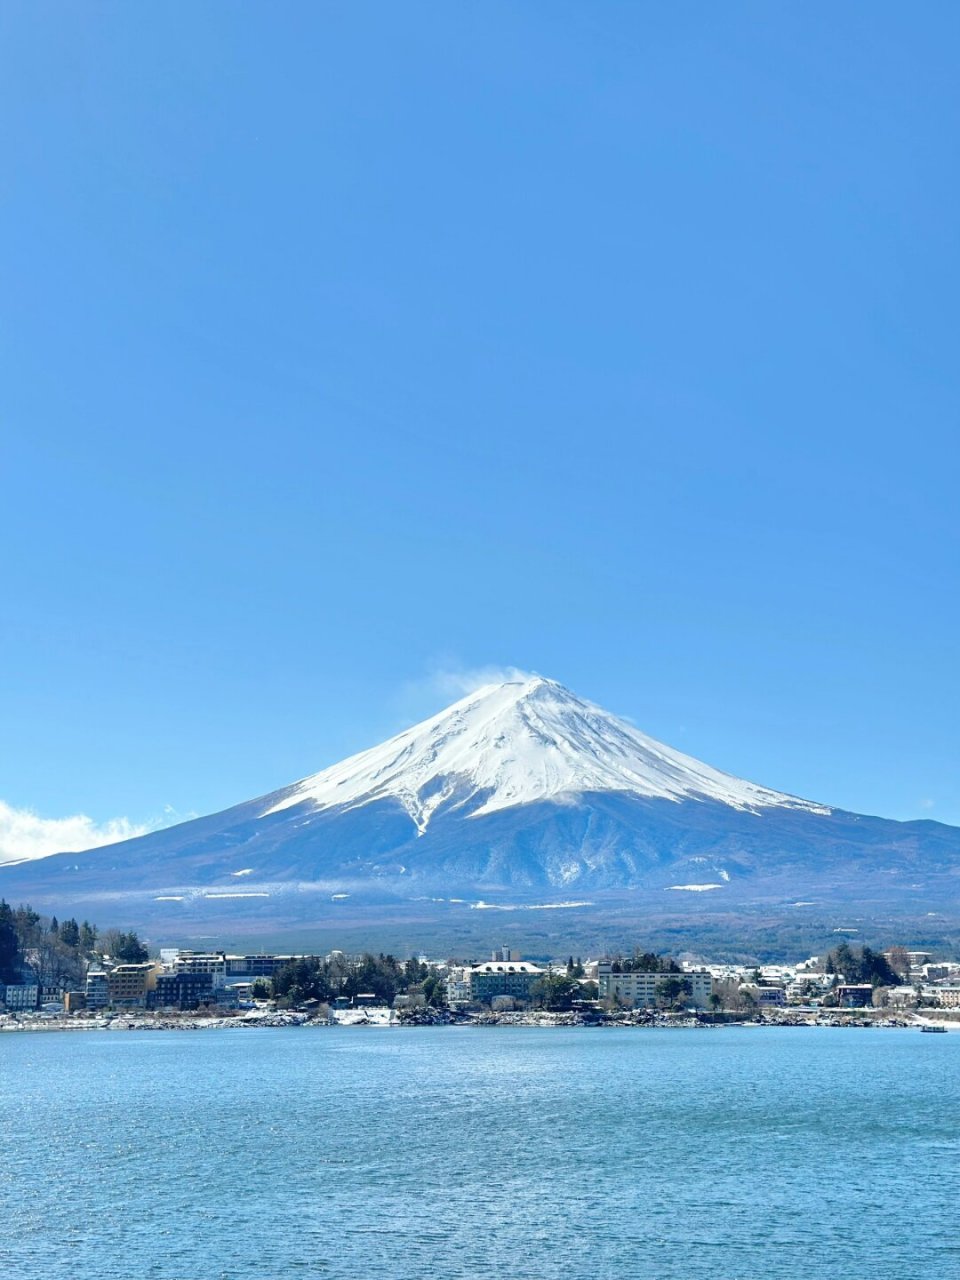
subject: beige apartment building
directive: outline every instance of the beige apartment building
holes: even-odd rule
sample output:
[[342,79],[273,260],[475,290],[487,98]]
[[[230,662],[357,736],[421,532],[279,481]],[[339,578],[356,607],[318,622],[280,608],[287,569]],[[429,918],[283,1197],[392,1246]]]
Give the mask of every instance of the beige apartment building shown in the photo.
[[613,973],[611,962],[601,961],[598,966],[598,992],[600,1000],[615,999],[625,1006],[633,1008],[655,1008],[659,1002],[657,987],[666,980],[675,978],[689,982],[692,993],[683,1000],[685,1004],[697,1007],[707,1007],[713,988],[712,974],[705,970],[691,970],[680,973],[646,972]]

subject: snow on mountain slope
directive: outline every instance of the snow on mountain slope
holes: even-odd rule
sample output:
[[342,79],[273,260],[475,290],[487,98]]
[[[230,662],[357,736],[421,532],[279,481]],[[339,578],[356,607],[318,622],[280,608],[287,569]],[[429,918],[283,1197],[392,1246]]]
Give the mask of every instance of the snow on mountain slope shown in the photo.
[[623,721],[550,680],[537,676],[481,687],[446,710],[382,744],[351,757],[290,787],[268,807],[262,817],[306,802],[318,809],[356,808],[387,797],[398,800],[423,834],[437,810],[447,804],[472,818],[532,802],[592,792],[615,792],[656,799],[718,801],[737,810],[754,812],[777,808],[828,814],[828,808],[732,777],[655,741]]

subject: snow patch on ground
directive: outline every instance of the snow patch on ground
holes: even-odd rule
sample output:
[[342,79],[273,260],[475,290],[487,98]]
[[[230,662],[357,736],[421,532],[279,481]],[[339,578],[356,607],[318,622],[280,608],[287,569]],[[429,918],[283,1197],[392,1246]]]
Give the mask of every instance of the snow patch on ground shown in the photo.
[[719,889],[725,887],[720,883],[705,883],[701,884],[696,884],[674,885],[668,887],[669,890],[693,892],[702,892]]
[[470,905],[472,910],[521,911],[534,911],[589,907],[595,904],[589,901],[567,901],[555,903],[535,904],[500,904],[488,903],[481,900]]
[[267,898],[271,895],[267,892],[210,892],[200,895],[207,899],[234,899]]
[[351,1009],[331,1010],[329,1015],[332,1022],[341,1026],[372,1026],[387,1027],[395,1024],[396,1018],[394,1010],[384,1006],[370,1006]]

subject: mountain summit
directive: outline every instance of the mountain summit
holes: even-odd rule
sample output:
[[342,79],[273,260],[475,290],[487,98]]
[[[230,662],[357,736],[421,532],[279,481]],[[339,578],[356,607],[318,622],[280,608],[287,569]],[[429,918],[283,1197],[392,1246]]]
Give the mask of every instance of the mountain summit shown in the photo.
[[628,723],[544,677],[532,676],[481,687],[444,711],[385,742],[297,783],[264,812],[270,814],[304,803],[319,809],[355,807],[391,797],[401,804],[423,835],[435,813],[446,806],[466,817],[477,817],[515,806],[592,792],[609,792],[678,802],[689,799],[712,800],[739,810],[782,808],[827,813],[827,808],[726,775],[643,734]]
[[488,685],[392,739],[269,795],[130,841],[0,869],[0,896],[57,913],[149,928],[158,936],[214,936],[225,928],[263,934],[307,924],[380,937],[387,921],[405,937],[425,928],[433,938],[469,932],[465,913],[474,910],[581,912],[602,929],[613,919],[638,921],[715,910],[727,922],[784,912],[793,923],[796,910],[898,912],[922,919],[931,910],[960,913],[960,831],[928,821],[905,823],[847,813],[741,780],[667,747],[551,680],[534,675]]

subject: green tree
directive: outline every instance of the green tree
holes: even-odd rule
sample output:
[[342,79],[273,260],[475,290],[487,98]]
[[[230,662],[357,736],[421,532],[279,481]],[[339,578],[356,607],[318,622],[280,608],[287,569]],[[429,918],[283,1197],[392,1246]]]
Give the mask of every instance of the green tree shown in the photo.
[[433,1008],[442,1008],[446,1006],[446,982],[436,973],[428,975],[421,984],[426,1005]]
[[567,1011],[571,1008],[573,1000],[578,995],[579,987],[577,981],[565,972],[545,974],[531,986],[531,1000],[539,1007],[545,1010],[558,1012]]
[[124,932],[114,927],[105,931],[100,937],[100,953],[122,963],[138,963],[148,960],[148,950],[134,931]]
[[849,945],[844,941],[831,954],[830,958],[833,962],[833,971],[842,977],[846,983],[858,982],[859,973],[859,965]]
[[900,980],[897,973],[882,953],[874,952],[869,946],[864,946],[861,951],[860,963],[861,969],[861,982],[870,982],[874,987],[897,986]]
[[870,984],[875,987],[899,985],[900,977],[885,956],[864,945],[858,955],[845,941],[826,957],[825,971],[829,974],[834,973],[841,974],[846,984]]
[[364,953],[346,979],[343,989],[344,993],[352,997],[364,993],[373,994],[382,1004],[391,1004],[397,992],[401,987],[401,970],[394,957],[381,955],[377,958],[370,953]]
[[655,991],[659,1003],[671,1008],[676,1008],[683,1003],[684,997],[689,998],[692,994],[692,985],[689,980],[670,975],[666,977],[656,984]]
[[21,951],[36,945],[43,931],[41,925],[41,916],[29,906],[21,905],[14,910],[14,922]]
[[620,968],[612,971],[619,972],[681,973],[680,966],[671,958],[635,948],[632,956],[625,960],[618,956]]
[[0,981],[12,983],[18,975],[20,951],[14,912],[5,900],[0,899]]
[[275,974],[272,983],[273,995],[288,1004],[297,1004],[313,999],[325,1002],[331,999],[333,994],[327,975],[325,962],[317,957],[306,957],[289,962]]
[[71,948],[75,948],[79,947],[80,939],[80,929],[75,919],[72,918],[65,921],[60,925],[59,932],[59,936],[62,943]]
[[116,950],[113,954],[115,959],[125,963],[141,963],[146,961],[149,956],[148,950],[134,930],[121,934]]

